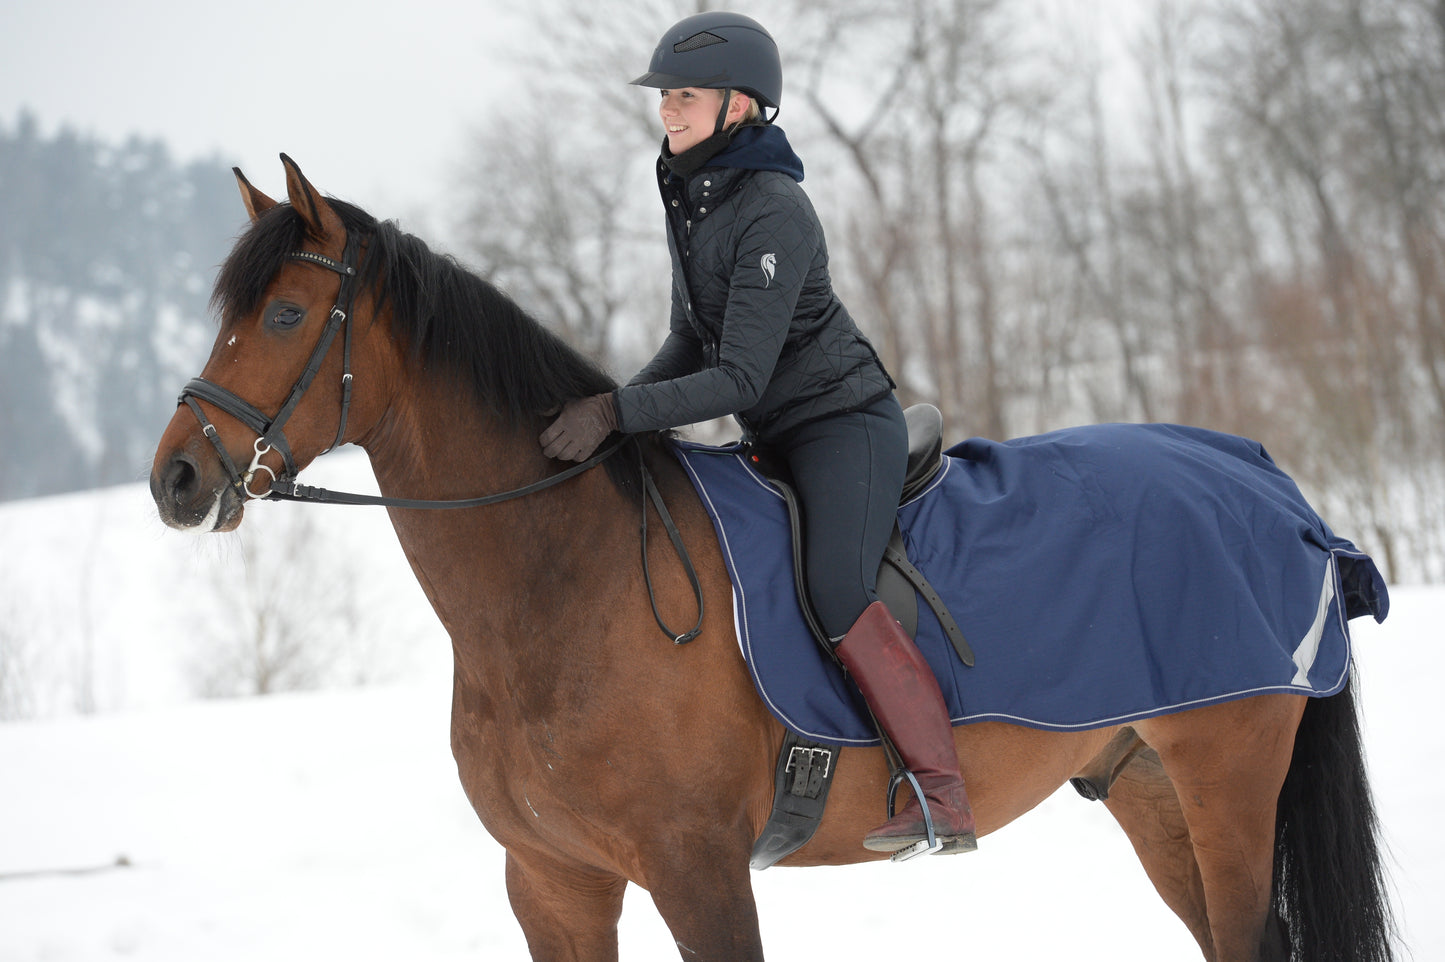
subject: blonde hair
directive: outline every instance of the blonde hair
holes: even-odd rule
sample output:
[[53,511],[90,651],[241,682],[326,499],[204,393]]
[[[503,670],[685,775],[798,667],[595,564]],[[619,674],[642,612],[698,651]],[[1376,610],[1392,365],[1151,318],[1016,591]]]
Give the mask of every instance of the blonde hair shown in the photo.
[[756,96],[741,90],[734,89],[730,92],[734,97],[740,94],[749,98],[748,106],[743,116],[729,128],[734,129],[747,125],[761,122],[762,116],[762,109]]
[[741,121],[742,125],[756,122],[762,119],[762,109],[756,97],[749,94],[749,105]]

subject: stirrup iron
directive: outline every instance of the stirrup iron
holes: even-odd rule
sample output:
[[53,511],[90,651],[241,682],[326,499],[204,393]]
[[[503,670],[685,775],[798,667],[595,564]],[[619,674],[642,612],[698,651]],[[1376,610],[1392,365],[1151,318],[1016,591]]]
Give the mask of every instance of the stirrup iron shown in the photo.
[[944,843],[937,837],[931,812],[922,789],[913,773],[906,769],[901,769],[890,777],[888,796],[888,815],[890,819],[894,816],[897,791],[902,781],[906,778],[920,803],[927,837],[893,853],[890,857],[891,862],[902,862],[924,854],[932,854],[940,852],[944,847]]

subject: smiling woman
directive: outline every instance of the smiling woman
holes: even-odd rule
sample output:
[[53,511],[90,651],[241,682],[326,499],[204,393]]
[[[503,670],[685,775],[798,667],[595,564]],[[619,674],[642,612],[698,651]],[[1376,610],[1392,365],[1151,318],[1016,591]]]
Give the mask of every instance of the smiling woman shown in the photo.
[[715,12],[686,17],[665,31],[637,85],[661,88],[659,114],[666,135],[658,170],[673,265],[673,299],[669,335],[651,362],[623,388],[567,405],[542,438],[548,454],[584,458],[612,431],[662,430],[726,415],[736,416],[748,438],[786,464],[804,510],[807,593],[834,653],[847,667],[917,785],[907,806],[865,836],[863,846],[905,858],[925,851],[966,852],[976,849],[976,826],[955,752],[945,702],[923,655],[877,595],[877,574],[904,485],[909,433],[890,374],[833,289],[823,228],[800,184],[804,167],[775,121],[782,94],[781,60],[775,40],[761,24],[737,13]]

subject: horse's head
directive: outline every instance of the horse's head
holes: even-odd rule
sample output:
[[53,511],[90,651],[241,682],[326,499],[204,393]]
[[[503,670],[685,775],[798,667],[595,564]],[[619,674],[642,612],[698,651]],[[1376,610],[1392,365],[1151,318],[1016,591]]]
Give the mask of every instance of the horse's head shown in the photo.
[[[159,443],[150,484],[162,519],[174,528],[208,531],[229,531],[239,525],[246,500],[268,495],[277,479],[290,479],[319,455],[341,443],[359,442],[374,456],[385,444],[393,462],[414,468],[417,451],[407,445],[466,435],[480,445],[509,445],[507,458],[490,460],[535,476],[546,463],[536,439],[550,416],[567,400],[613,390],[613,379],[532,318],[496,287],[415,238],[345,202],[324,199],[284,154],[289,202],[276,203],[235,172],[252,223],[223,265],[212,297],[220,312],[220,331],[203,374],[184,386],[178,410]],[[425,479],[407,477],[405,495],[426,497],[418,489]],[[436,458],[451,463],[450,447]]]
[[252,224],[222,268],[214,299],[221,312],[219,333],[202,375],[185,386],[180,405],[159,444],[149,485],[162,519],[174,528],[210,531],[228,531],[239,525],[246,499],[265,496],[275,478],[293,476],[322,452],[352,439],[364,426],[351,408],[351,363],[370,347],[366,331],[353,332],[352,307],[373,300],[357,276],[363,239],[307,181],[293,161],[284,156],[289,204],[278,203],[252,186],[238,170],[234,171]]

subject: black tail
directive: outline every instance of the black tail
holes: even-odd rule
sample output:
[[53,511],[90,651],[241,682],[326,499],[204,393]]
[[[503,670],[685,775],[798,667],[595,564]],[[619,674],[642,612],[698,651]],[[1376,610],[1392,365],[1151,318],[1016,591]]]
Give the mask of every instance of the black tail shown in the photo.
[[1351,675],[1350,683],[1334,697],[1309,699],[1296,738],[1292,762],[1278,801],[1272,903],[1276,918],[1284,923],[1291,959],[1312,962],[1391,962],[1395,957],[1392,945],[1396,935],[1380,848],[1378,821],[1367,780]]

